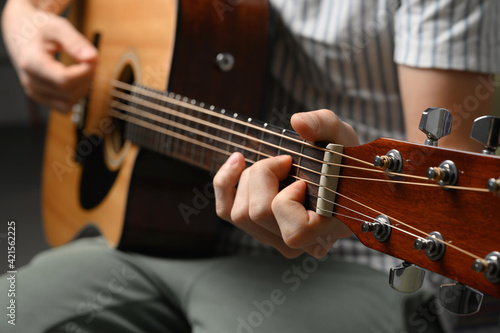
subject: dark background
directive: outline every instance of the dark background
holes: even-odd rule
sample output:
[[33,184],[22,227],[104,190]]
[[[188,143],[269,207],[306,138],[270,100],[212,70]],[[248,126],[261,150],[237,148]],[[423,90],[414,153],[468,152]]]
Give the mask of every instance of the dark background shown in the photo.
[[[0,40],[0,275],[6,271],[7,267],[6,235],[8,222],[12,220],[16,221],[16,266],[24,265],[38,252],[48,247],[43,234],[41,219],[40,192],[41,167],[45,126],[48,111],[36,105],[29,106],[28,100],[23,92],[14,70],[11,65],[3,44],[3,40]],[[3,10],[5,0],[0,0],[0,6]]]

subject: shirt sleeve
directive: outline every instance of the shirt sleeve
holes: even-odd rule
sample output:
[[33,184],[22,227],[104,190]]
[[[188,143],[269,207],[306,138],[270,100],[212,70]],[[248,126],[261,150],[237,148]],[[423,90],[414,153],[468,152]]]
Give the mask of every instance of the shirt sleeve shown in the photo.
[[500,73],[500,1],[496,0],[402,0],[401,4],[395,13],[395,44],[394,59],[396,63],[413,67],[447,69],[489,73]]

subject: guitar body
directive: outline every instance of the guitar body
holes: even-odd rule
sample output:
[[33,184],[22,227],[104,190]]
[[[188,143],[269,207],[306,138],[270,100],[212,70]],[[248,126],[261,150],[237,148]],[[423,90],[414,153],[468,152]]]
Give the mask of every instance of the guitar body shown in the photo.
[[[75,26],[99,48],[99,61],[91,91],[79,114],[51,112],[47,132],[43,174],[43,219],[48,242],[54,247],[72,240],[89,225],[96,226],[112,246],[154,255],[197,256],[209,255],[215,243],[214,236],[221,225],[215,215],[211,182],[211,175],[207,172],[138,147],[121,137],[122,124],[107,116],[112,98],[109,94],[111,80],[118,80],[161,91],[167,90],[202,101],[257,116],[262,100],[267,51],[268,20],[269,15],[266,1],[248,0],[233,6],[218,1],[158,0],[142,2],[132,0],[106,1],[89,0],[76,3],[72,15]],[[221,52],[231,53],[236,60],[234,68],[226,72],[216,67],[215,58]]]

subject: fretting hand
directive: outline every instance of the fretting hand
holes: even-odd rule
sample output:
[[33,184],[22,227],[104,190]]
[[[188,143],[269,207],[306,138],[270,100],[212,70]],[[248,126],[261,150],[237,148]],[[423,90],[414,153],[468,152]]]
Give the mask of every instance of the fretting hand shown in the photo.
[[[288,176],[293,159],[286,155],[260,160],[246,170],[243,154],[234,153],[219,170],[214,179],[217,214],[223,219],[232,223],[264,244],[270,244],[287,257],[296,257],[305,252],[317,258],[324,256],[338,238],[348,237],[353,233],[337,219],[324,217],[304,208],[306,182],[298,180],[279,192],[279,183]],[[347,124],[343,122],[330,110],[319,110],[294,115],[291,120],[292,126],[303,139],[310,141],[325,141],[349,146],[358,145],[357,137],[353,129]]]

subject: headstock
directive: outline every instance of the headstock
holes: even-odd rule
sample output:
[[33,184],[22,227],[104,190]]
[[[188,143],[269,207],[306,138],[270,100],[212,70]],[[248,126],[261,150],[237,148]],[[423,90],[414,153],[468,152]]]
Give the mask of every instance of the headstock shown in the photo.
[[[417,281],[421,276],[414,273],[415,265],[441,274],[458,282],[454,285],[442,286],[443,298],[453,292],[453,301],[443,305],[449,310],[466,314],[478,310],[482,297],[481,291],[500,299],[500,157],[490,155],[465,152],[437,147],[437,140],[448,132],[452,117],[443,109],[433,108],[426,110],[420,126],[428,136],[427,145],[422,145],[387,139],[380,139],[362,146],[345,148],[344,153],[348,158],[343,158],[335,212],[339,219],[343,220],[366,246],[404,260],[404,265],[391,270],[391,285],[396,289],[407,292],[418,289],[418,283],[403,283],[404,276],[408,275]],[[478,119],[471,134],[478,134],[489,153],[493,150],[494,143],[498,144],[500,118],[489,117]],[[456,305],[465,301],[461,297],[467,297],[469,302],[465,308]],[[432,119],[439,119],[439,126],[432,123]],[[487,135],[483,133],[485,126],[490,129]],[[406,285],[414,286],[408,289],[399,287]],[[404,273],[411,268],[413,274]],[[367,161],[373,161],[369,167]]]

